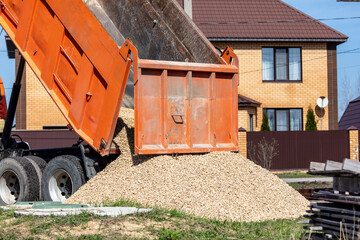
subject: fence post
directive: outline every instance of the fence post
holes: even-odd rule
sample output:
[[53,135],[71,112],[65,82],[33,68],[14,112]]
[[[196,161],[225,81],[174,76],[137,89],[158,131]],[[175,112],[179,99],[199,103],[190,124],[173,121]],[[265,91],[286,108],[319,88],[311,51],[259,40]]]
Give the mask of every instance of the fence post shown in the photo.
[[355,161],[359,161],[359,130],[355,127],[350,127],[347,129],[349,133],[349,144],[350,150],[349,148],[350,158],[351,159]]
[[239,128],[238,133],[239,149],[239,154],[240,154],[245,158],[247,158],[247,134],[246,129],[242,128]]

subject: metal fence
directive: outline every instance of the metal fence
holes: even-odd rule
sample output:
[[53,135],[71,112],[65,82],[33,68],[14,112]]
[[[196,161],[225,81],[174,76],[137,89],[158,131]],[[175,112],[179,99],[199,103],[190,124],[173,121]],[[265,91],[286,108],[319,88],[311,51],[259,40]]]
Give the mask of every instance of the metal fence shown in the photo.
[[296,169],[308,169],[310,161],[325,162],[326,160],[341,161],[345,158],[349,158],[349,132],[346,130],[335,130],[331,131],[300,131],[278,132],[247,132],[247,146],[248,158],[250,158],[249,153],[251,146],[256,146],[264,137],[267,143],[274,139],[278,145],[278,155],[272,160],[271,169],[273,170]]
[[64,130],[19,130],[15,131],[12,131],[12,135],[15,139],[19,141],[20,139],[24,141],[29,143],[31,148],[34,149],[58,148],[66,147],[70,147],[74,144],[76,144],[79,137],[74,131]]

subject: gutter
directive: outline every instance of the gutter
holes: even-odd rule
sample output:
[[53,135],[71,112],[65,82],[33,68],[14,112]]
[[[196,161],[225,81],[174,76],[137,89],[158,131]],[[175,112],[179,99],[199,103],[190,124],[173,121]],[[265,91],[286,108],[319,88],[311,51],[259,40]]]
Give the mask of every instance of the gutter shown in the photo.
[[214,42],[222,41],[235,42],[254,41],[275,42],[295,42],[293,41],[302,42],[335,42],[342,43],[347,41],[347,38],[338,38],[340,39],[326,38],[322,39],[316,38],[223,38],[209,37],[208,40]]

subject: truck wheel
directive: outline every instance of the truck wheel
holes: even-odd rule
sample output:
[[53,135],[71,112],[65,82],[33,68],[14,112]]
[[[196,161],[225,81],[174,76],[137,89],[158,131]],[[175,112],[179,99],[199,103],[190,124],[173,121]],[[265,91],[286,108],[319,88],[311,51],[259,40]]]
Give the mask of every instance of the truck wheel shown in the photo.
[[37,156],[25,156],[24,158],[26,159],[32,164],[36,171],[39,181],[39,200],[42,200],[41,186],[42,176],[43,171],[45,168],[47,164],[45,160]]
[[27,159],[19,157],[14,157],[12,158],[6,158],[0,161],[0,205],[4,205],[13,204],[18,201],[32,201],[39,200],[39,179],[35,168]]
[[43,159],[37,156],[25,156],[26,159],[29,159],[36,163],[36,164],[40,169],[42,173],[45,168],[47,164],[47,162]]
[[48,163],[43,172],[41,188],[42,190],[42,196],[45,201],[58,201],[63,202],[79,189],[85,182],[85,177],[84,172],[79,159],[76,157],[69,155],[62,155],[54,158]]

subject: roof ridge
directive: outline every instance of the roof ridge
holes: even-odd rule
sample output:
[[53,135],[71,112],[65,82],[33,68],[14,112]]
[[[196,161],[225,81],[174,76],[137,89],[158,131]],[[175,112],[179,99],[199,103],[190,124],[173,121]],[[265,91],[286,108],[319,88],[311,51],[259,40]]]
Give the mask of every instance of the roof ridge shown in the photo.
[[277,0],[279,3],[284,5],[293,10],[294,10],[302,15],[311,19],[315,20],[314,22],[332,31],[340,37],[348,39],[348,36],[344,34],[325,24],[316,19],[305,13],[286,3],[281,0]]
[[349,102],[349,103],[356,102],[360,101],[360,96],[358,97],[357,97]]

